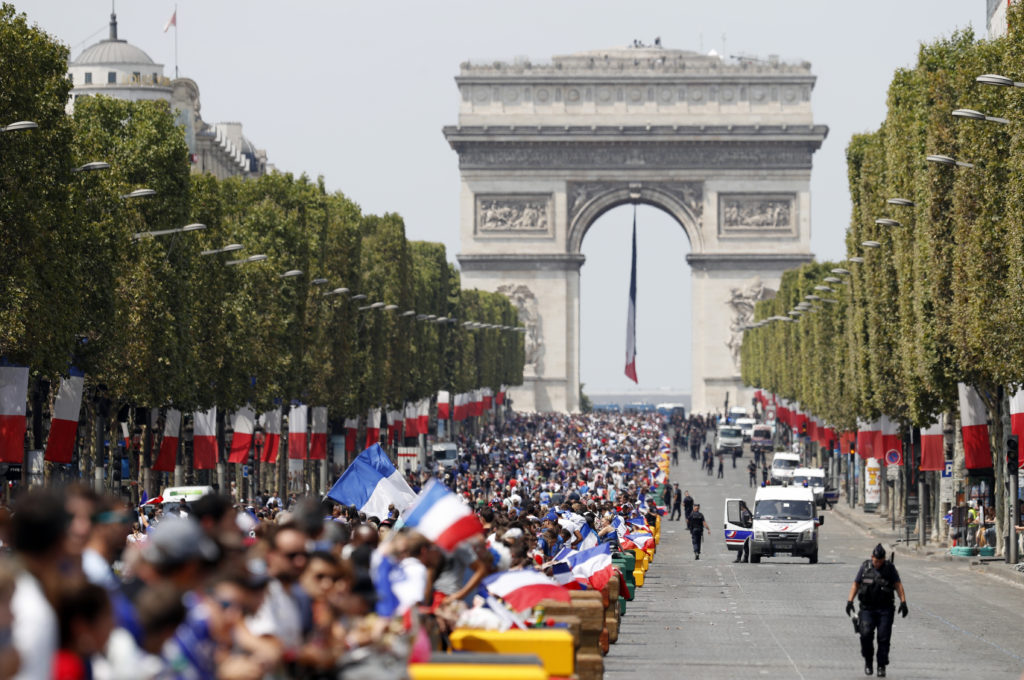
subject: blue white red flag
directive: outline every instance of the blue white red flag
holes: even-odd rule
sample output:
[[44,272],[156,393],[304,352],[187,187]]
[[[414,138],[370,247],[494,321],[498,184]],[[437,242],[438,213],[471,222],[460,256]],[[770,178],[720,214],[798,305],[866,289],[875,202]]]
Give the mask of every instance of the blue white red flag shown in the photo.
[[468,506],[457,496],[435,479],[431,479],[420,495],[402,515],[405,525],[414,528],[445,551],[450,552],[462,541],[482,533],[484,529],[478,518]]
[[400,473],[391,462],[378,443],[360,453],[331,488],[326,496],[339,503],[346,505],[352,505],[368,515],[383,518],[387,517],[389,504],[394,504],[397,509],[404,512],[416,499],[416,495]]
[[530,609],[546,598],[562,602],[570,602],[569,591],[545,574],[532,570],[503,571],[484,578],[483,585],[489,593],[502,599],[513,611],[520,612]]
[[614,570],[610,554],[610,547],[606,542],[585,550],[575,551],[566,558],[565,563],[569,566],[572,579],[582,583],[596,590],[601,590],[611,578]]
[[626,357],[625,375],[635,383],[638,383],[636,368],[636,283],[637,258],[636,235],[636,213],[634,208],[632,243],[632,258],[630,287],[627,320]]

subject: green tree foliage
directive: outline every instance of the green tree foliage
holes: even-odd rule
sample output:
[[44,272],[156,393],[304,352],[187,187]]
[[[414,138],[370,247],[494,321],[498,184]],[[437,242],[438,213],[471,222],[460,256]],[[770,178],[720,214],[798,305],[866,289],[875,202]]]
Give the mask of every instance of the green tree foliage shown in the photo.
[[[72,361],[86,372],[90,389],[102,384],[114,405],[175,406],[186,411],[214,406],[227,410],[248,402],[261,409],[294,399],[328,408],[334,422],[376,406],[394,407],[445,389],[462,391],[522,382],[523,335],[498,328],[471,330],[465,322],[515,327],[518,322],[514,307],[502,294],[460,290],[459,276],[441,244],[407,241],[403,219],[396,214],[368,215],[342,193],[327,193],[322,182],[280,173],[245,181],[192,174],[185,136],[167,102],[81,97],[68,117],[67,50],[4,3],[0,10],[0,126],[19,120],[36,121],[38,129],[0,133],[0,357],[31,366],[41,377],[57,378]],[[200,222],[206,229],[133,240],[133,235],[181,227]],[[75,173],[72,169],[90,161],[108,161],[108,171]],[[236,242],[245,248],[234,252],[201,255]],[[154,189],[151,198],[125,198],[138,188]],[[228,261],[265,254],[264,260],[229,266]],[[301,270],[300,276],[281,276],[287,270]]]

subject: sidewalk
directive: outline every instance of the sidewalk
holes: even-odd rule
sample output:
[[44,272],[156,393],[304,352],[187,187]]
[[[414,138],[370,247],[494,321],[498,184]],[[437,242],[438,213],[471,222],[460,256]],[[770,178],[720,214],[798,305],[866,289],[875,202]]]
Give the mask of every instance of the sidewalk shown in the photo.
[[958,563],[974,572],[1024,587],[1024,563],[1007,564],[1002,557],[955,557],[949,554],[947,547],[937,543],[929,543],[921,547],[915,539],[904,543],[902,531],[891,529],[891,520],[874,513],[865,513],[861,508],[850,508],[842,497],[832,509],[832,513],[848,521],[883,544],[889,552],[896,549],[897,553],[910,554],[919,559],[948,561]]

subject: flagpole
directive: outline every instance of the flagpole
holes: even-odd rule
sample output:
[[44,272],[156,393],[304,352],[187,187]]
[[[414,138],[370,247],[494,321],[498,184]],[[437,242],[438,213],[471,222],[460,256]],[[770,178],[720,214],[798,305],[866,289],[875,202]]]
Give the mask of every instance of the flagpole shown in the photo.
[[175,4],[174,17],[175,20],[174,25],[175,34],[174,49],[175,71],[175,79],[179,78],[178,59],[178,29],[176,16],[177,10],[177,4]]

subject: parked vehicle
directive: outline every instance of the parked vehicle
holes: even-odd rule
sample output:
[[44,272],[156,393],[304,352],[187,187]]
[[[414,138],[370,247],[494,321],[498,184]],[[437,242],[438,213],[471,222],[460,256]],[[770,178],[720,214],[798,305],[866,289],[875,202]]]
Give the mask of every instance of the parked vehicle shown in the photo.
[[432,448],[433,457],[435,465],[439,465],[444,468],[450,468],[458,466],[458,450],[456,444],[449,442],[435,443]]
[[778,452],[773,455],[770,473],[772,484],[782,483],[791,481],[795,470],[801,466],[800,455],[796,453],[788,452]]
[[793,473],[791,483],[795,486],[800,486],[805,485],[813,491],[815,504],[821,507],[825,507],[825,473],[823,469],[817,468],[797,468]]
[[771,426],[766,424],[758,424],[753,426],[751,433],[751,447],[754,452],[762,451],[769,452],[773,450],[773,434]]
[[762,557],[773,557],[779,554],[786,554],[808,558],[811,565],[818,562],[818,538],[819,528],[824,522],[824,515],[815,517],[815,504],[812,489],[801,486],[773,486],[759,488],[755,496],[752,533],[749,549],[749,562],[758,564]]
[[752,432],[753,428],[757,422],[755,418],[747,417],[737,418],[734,424],[740,428],[743,436],[744,442],[750,442],[752,439]]
[[717,427],[714,443],[714,450],[717,455],[742,455],[743,439],[741,430],[738,426],[732,425],[722,424]]

